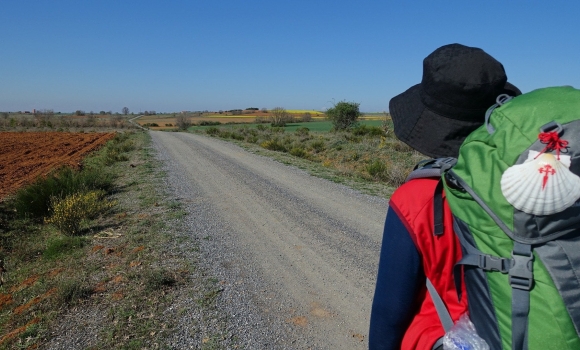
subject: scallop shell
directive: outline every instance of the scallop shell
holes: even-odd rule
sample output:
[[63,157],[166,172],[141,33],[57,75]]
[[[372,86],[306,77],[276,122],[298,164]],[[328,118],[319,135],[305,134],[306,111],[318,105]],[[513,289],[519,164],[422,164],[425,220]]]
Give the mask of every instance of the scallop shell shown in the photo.
[[540,215],[548,215],[560,212],[573,205],[580,197],[580,177],[569,170],[570,162],[570,156],[561,155],[557,158],[552,154],[530,151],[527,159],[524,163],[512,166],[503,173],[501,180],[501,190],[507,201],[517,209],[529,214]]

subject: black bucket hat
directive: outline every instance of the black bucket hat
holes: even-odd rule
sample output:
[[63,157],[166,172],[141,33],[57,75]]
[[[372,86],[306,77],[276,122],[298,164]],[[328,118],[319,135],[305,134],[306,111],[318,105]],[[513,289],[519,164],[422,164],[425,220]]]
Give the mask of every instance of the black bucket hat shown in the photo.
[[507,78],[503,65],[481,49],[457,44],[451,44],[440,47],[424,59],[422,82],[391,99],[388,107],[394,123],[395,136],[399,139],[418,151],[431,157],[457,157],[460,145],[469,134],[484,123],[486,109],[496,103],[496,98],[501,94],[516,96],[522,94],[518,88],[507,82]]

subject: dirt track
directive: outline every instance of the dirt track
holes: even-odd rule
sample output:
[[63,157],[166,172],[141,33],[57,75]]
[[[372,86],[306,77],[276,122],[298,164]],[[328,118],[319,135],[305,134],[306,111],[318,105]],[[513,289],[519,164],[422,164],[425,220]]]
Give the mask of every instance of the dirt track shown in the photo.
[[230,143],[194,134],[151,132],[154,143],[167,162],[172,187],[189,209],[192,235],[203,238],[202,250],[206,259],[205,263],[223,287],[217,305],[228,315],[229,329],[246,349],[366,349],[370,310],[382,231],[387,204],[383,199],[364,195],[339,185],[310,176],[302,171],[247,152]]
[[80,161],[90,152],[99,147],[107,141],[114,137],[115,133],[75,133],[53,132],[0,132],[0,200],[8,194],[12,193],[22,186],[31,182],[39,176],[45,175],[52,170],[63,165],[78,166]]

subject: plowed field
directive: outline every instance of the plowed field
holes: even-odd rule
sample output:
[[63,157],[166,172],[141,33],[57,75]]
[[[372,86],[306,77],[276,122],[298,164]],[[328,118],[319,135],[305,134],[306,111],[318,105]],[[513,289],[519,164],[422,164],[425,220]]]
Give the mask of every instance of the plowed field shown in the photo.
[[116,133],[75,133],[53,132],[24,132],[20,133],[10,132],[0,132],[0,200],[40,176],[46,175],[52,170],[63,165],[78,167],[81,161],[87,154],[103,145],[107,141],[114,137]]

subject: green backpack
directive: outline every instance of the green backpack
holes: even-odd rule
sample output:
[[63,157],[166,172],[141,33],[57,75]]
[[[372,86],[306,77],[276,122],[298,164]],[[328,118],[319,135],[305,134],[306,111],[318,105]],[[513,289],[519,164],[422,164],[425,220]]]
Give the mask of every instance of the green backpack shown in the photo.
[[443,174],[446,198],[454,216],[454,229],[461,243],[464,257],[455,267],[455,281],[466,285],[470,317],[479,335],[494,349],[580,349],[580,188],[580,91],[571,87],[555,87],[536,90],[513,98],[503,95],[486,115],[486,124],[471,133],[461,146],[457,163]]

